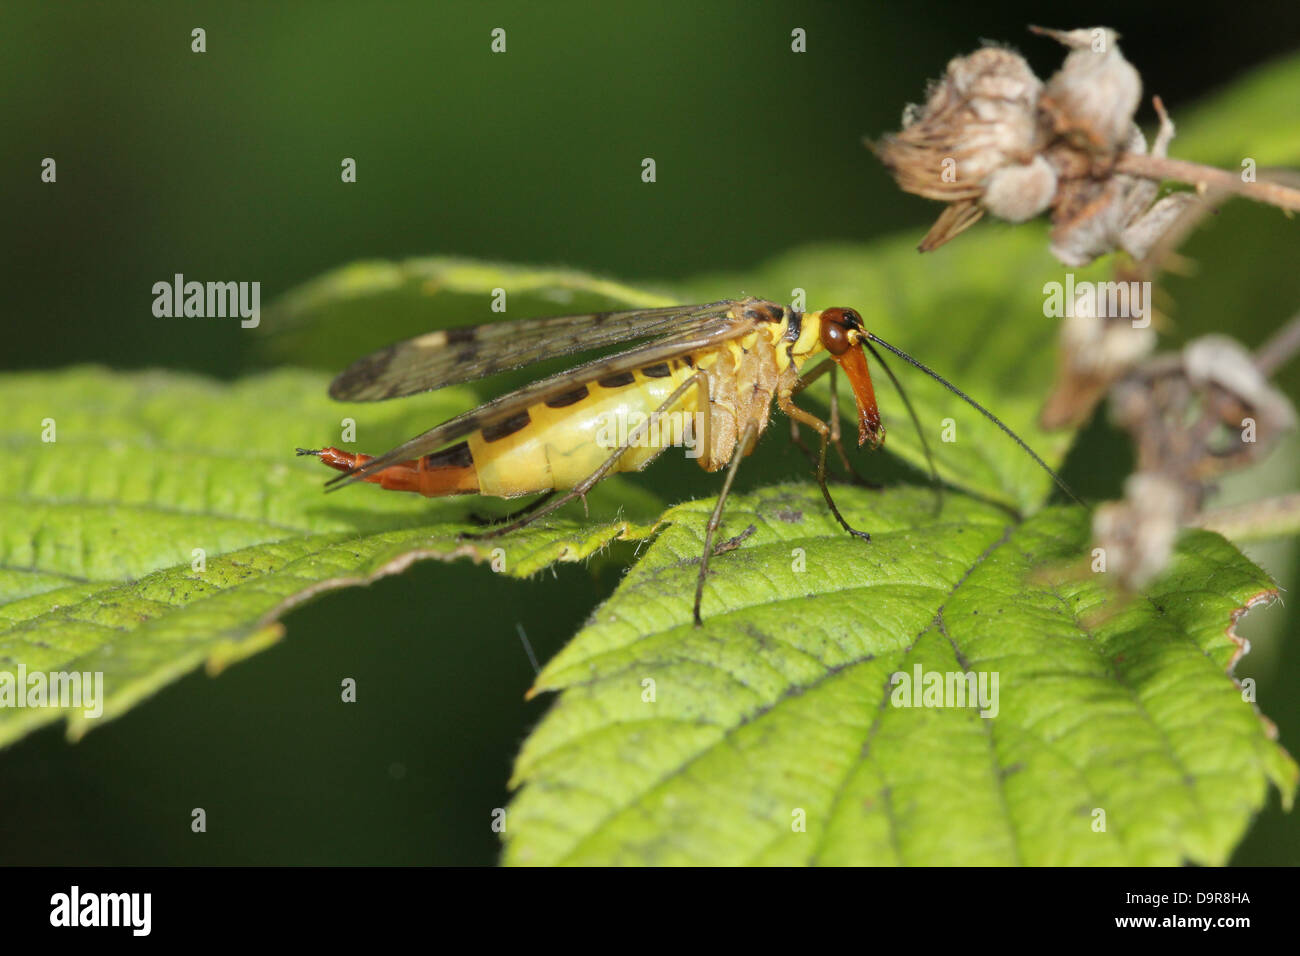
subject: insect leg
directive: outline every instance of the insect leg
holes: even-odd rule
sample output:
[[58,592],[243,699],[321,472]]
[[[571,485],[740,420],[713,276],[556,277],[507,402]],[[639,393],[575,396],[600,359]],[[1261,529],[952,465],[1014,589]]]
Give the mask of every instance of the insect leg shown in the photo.
[[698,434],[694,435],[696,446],[701,452],[696,462],[703,464],[710,462],[712,455],[712,422],[711,397],[707,376],[703,373],[698,373],[684,385],[696,379],[700,380],[696,396],[696,420],[699,424]]
[[666,411],[671,409],[693,387],[702,387],[707,391],[707,376],[702,372],[698,372],[674,390],[660,406],[628,435],[626,441],[618,448],[590,475],[573,488],[542,506],[507,524],[482,532],[460,534],[461,539],[480,540],[498,537],[523,528],[576,499],[584,496],[596,484],[610,473],[624,453],[639,441],[643,432]]
[[854,482],[862,486],[878,489],[882,486],[867,479],[857,470],[846,453],[841,440],[841,421],[838,408],[838,387],[837,376],[838,366],[832,362],[830,369],[830,440],[838,455],[844,468],[849,474]]
[[[797,395],[828,371],[831,377],[830,394],[830,432],[829,439],[835,448],[843,466],[856,484],[871,488],[881,488],[879,484],[869,481],[853,466],[844,449],[841,438],[838,405],[837,364],[829,358],[821,362],[806,376],[799,379],[791,390],[791,396]],[[815,465],[817,460],[813,452],[804,443],[799,433],[799,421],[791,416],[792,440],[809,458]]]
[[[803,437],[800,431],[800,424],[797,419],[790,415],[790,440],[811,462],[816,463],[816,453],[808,446],[803,443]],[[827,365],[834,364],[828,359],[811,371],[807,377],[794,382],[794,387],[789,394],[797,394],[827,371]]]
[[831,512],[844,529],[854,536],[866,541],[870,540],[869,533],[855,529],[845,520],[834,502],[827,485],[826,468],[826,453],[829,442],[830,426],[794,404],[791,398],[792,390],[783,391],[779,390],[777,396],[778,406],[784,414],[817,431],[820,438],[820,446],[816,476],[821,490]]
[[[740,463],[751,447],[757,436],[757,427],[751,423],[746,429],[737,443],[721,490],[706,529],[704,545],[697,582],[693,611],[695,627],[702,626],[701,609],[702,597],[710,558],[713,552],[713,540],[721,519],[725,503]],[[823,459],[825,444],[823,441]]]
[[[799,379],[790,391],[792,396],[799,393],[829,371],[832,375],[831,416],[833,420],[837,417],[837,392],[834,379],[835,362],[828,358],[820,363],[807,375]],[[799,427],[799,421],[790,416],[792,442],[815,464],[817,455],[803,442]]]
[[545,493],[530,503],[516,510],[498,517],[484,516],[471,512],[468,516],[469,520],[477,525],[489,526],[508,523],[531,513],[546,503],[556,492],[552,490]]

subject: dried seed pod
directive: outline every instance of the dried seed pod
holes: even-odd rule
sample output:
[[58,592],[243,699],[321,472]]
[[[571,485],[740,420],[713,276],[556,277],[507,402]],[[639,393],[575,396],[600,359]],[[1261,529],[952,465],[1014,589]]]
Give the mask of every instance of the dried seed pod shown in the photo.
[[[1159,243],[1166,238],[1177,225],[1181,225],[1189,213],[1194,212],[1194,207],[1205,207],[1205,202],[1201,197],[1192,192],[1176,192],[1162,198],[1124,228],[1118,245],[1146,268],[1148,260]],[[1155,263],[1151,263],[1150,273],[1156,271]]]
[[[931,84],[925,106],[910,105],[904,112],[902,131],[885,137],[872,147],[904,191],[952,203],[939,245],[973,223],[982,212],[970,202],[983,200],[989,178],[1005,168],[1013,172],[1023,169],[1019,183],[1013,178],[999,180],[994,202],[1021,222],[1046,208],[1055,190],[1052,170],[1037,160],[1040,143],[1037,109],[1042,84],[1019,55],[1007,49],[990,46],[949,62],[944,76]],[[1015,186],[1028,187],[1031,197],[1009,195]]]
[[1139,589],[1166,566],[1177,527],[1194,519],[1211,489],[1209,482],[1229,469],[1241,467],[1263,457],[1283,434],[1296,426],[1296,411],[1287,397],[1270,384],[1254,357],[1236,341],[1218,334],[1190,342],[1182,352],[1152,358],[1115,385],[1110,395],[1113,419],[1133,435],[1137,451],[1137,470],[1126,485],[1125,500],[1099,507],[1094,520],[1094,544],[1106,550],[1109,569],[1117,571],[1124,588]]
[[1104,553],[1106,573],[1116,575],[1121,588],[1130,591],[1139,590],[1162,572],[1169,562],[1180,525],[1195,511],[1193,501],[1183,482],[1157,473],[1138,472],[1126,480],[1124,499],[1099,506],[1093,516],[1093,543]]
[[1076,147],[1108,158],[1127,145],[1142,90],[1140,74],[1123,56],[1118,47],[1118,34],[1110,28],[1098,27],[1063,31],[1032,27],[1032,31],[1054,38],[1071,50],[1060,69],[1046,84],[1040,104],[1054,132]]
[[1055,170],[1043,155],[1037,155],[1027,164],[1007,164],[991,173],[986,181],[982,204],[993,215],[1010,222],[1019,223],[1034,218],[1050,206],[1058,190],[1058,178]]
[[1205,396],[1206,414],[1225,429],[1228,440],[1215,444],[1212,436],[1207,436],[1204,447],[1204,457],[1196,471],[1198,477],[1209,477],[1261,458],[1271,450],[1279,439],[1296,426],[1296,411],[1289,398],[1269,382],[1251,353],[1235,340],[1223,335],[1207,335],[1188,344],[1183,351],[1183,366],[1190,387]]
[[[1067,142],[1060,142],[1045,152],[1058,175],[1061,184],[1054,203],[1051,251],[1062,263],[1077,267],[1085,266],[1101,256],[1122,248],[1140,260],[1195,198],[1187,194],[1174,194],[1152,208],[1159,184],[1136,177],[1114,174],[1099,177],[1094,174],[1093,161]],[[1152,155],[1163,157],[1176,131],[1158,98],[1156,104],[1161,124],[1153,143]],[[1145,155],[1147,144],[1139,128],[1131,123],[1124,152]]]
[[1296,414],[1291,401],[1268,381],[1250,353],[1236,341],[1221,335],[1209,335],[1189,343],[1180,354],[1162,355],[1139,368],[1117,384],[1111,397],[1115,421],[1135,436],[1139,470],[1159,470],[1199,482],[1263,457],[1282,435],[1296,426]]
[[1064,180],[1057,195],[1050,250],[1057,259],[1068,266],[1082,267],[1117,249],[1120,235],[1128,224],[1123,218],[1126,190],[1132,185],[1127,177],[1114,176],[1104,179],[1081,178]]
[[1163,230],[1180,233],[1194,204],[1190,198],[1170,198],[1152,207],[1160,180],[1175,179],[1194,184],[1200,193],[1212,187],[1300,212],[1300,190],[1275,182],[1242,182],[1235,173],[1169,158],[1164,151],[1174,130],[1156,97],[1162,126],[1150,155],[1133,119],[1142,94],[1141,74],[1122,56],[1114,29],[1099,27],[1064,31],[1031,27],[1034,32],[1051,37],[1070,49],[1060,69],[1043,85],[1017,53],[993,45],[950,62],[943,77],[930,85],[925,105],[906,107],[901,131],[869,144],[905,191],[949,203],[919,246],[922,251],[934,250],[977,222],[986,211],[1012,222],[1022,222],[1050,208],[1053,212],[1052,252],[1068,265],[1079,266],[1122,248],[1141,258],[1162,243]]

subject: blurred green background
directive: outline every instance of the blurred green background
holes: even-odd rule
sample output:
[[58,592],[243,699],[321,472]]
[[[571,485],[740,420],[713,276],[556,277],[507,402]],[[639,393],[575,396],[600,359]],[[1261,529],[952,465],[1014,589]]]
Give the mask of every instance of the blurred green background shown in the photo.
[[[1174,114],[1252,68],[1300,47],[1300,4],[1249,4],[1199,20],[1178,6],[1001,4],[664,3],[638,6],[555,3],[8,3],[0,11],[0,171],[4,242],[4,368],[50,368],[83,361],[124,369],[158,366],[234,378],[262,362],[255,336],[225,322],[171,323],[151,316],[152,283],[172,275],[261,281],[264,301],[351,259],[438,254],[571,266],[626,280],[671,283],[700,273],[747,269],[801,243],[865,239],[905,229],[922,236],[938,207],[898,192],[859,141],[897,127],[900,111],[951,58],[988,38],[1015,44],[1042,76],[1060,63],[1060,48],[1025,33],[1028,22],[1067,27],[1106,23],[1121,30],[1124,50]],[[492,863],[498,853],[489,815],[504,803],[511,757],[548,702],[522,700],[532,672],[515,627],[522,624],[542,660],[556,651],[615,584],[630,552],[521,583],[463,565],[424,564],[369,588],[331,594],[289,615],[282,643],[214,680],[196,673],[72,747],[53,726],[0,753],[0,863]],[[1300,303],[1294,227],[1275,214],[1236,203],[1185,250],[1204,264],[1237,253],[1215,228],[1232,220],[1277,251],[1253,262],[1260,278],[1250,302],[1216,300],[1212,269],[1172,282],[1178,324],[1171,341],[1219,328],[1256,345]],[[1300,738],[1300,623],[1280,605],[1246,622],[1258,648],[1237,670],[1259,681],[1259,699],[1293,753]],[[1128,463],[1125,444],[1098,415],[1069,474],[1089,495],[1114,495]],[[1276,794],[1234,858],[1239,864],[1300,862],[1300,824],[1279,812]],[[706,477],[664,463],[652,473],[656,488],[687,496],[717,493]],[[803,460],[777,449],[739,485],[803,472]],[[1292,543],[1253,551],[1286,585],[1295,583]],[[358,679],[360,704],[338,706],[340,677]],[[39,183],[40,161],[58,160],[58,187]],[[339,183],[341,158],[357,158],[359,183]],[[209,833],[189,832],[193,806],[208,809]],[[790,54],[792,28],[807,30],[808,54]],[[505,28],[509,52],[491,55],[489,32]],[[1289,449],[1277,482],[1293,488],[1294,452]],[[642,184],[640,161],[655,157],[659,181]],[[207,53],[190,52],[192,28],[207,30]]]

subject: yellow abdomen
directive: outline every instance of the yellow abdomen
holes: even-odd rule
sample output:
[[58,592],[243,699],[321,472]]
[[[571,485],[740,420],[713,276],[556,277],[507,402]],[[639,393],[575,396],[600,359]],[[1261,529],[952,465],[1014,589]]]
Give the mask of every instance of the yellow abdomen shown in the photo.
[[528,409],[512,419],[480,430],[467,439],[482,494],[509,497],[546,491],[571,489],[598,469],[621,444],[637,438],[615,465],[613,471],[639,471],[671,444],[689,445],[699,440],[697,412],[708,408],[691,389],[662,417],[655,428],[644,428],[638,440],[636,431],[695,370],[680,359],[598,380]]

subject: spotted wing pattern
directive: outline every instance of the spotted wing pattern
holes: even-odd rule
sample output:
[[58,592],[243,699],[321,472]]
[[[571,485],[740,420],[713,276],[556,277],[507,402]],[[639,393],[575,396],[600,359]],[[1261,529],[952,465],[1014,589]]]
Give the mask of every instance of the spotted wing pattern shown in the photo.
[[335,378],[329,389],[334,399],[350,401],[376,401],[405,396],[474,380],[548,359],[658,336],[687,334],[690,330],[705,326],[726,314],[735,303],[724,301],[702,305],[593,313],[487,324],[436,331],[390,345],[358,360]]

